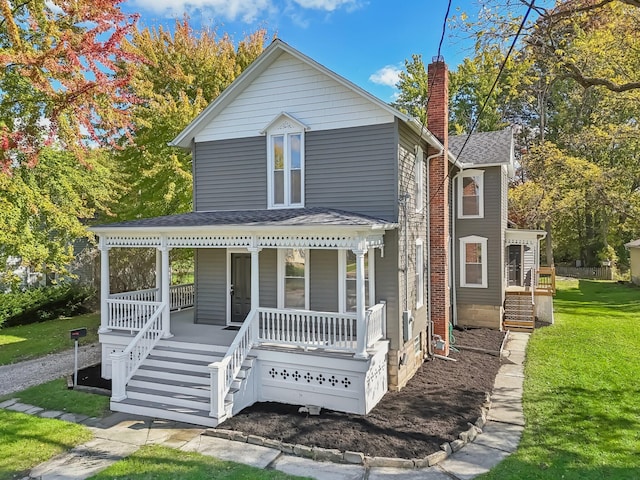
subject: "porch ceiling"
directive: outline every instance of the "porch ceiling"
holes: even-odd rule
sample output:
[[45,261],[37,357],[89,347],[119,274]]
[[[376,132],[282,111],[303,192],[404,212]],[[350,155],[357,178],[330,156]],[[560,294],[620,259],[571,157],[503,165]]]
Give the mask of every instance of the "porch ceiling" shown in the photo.
[[89,229],[101,237],[101,243],[106,246],[133,247],[257,247],[365,248],[384,246],[382,239],[384,231],[397,228],[397,224],[386,220],[339,210],[322,208],[193,212],[183,214],[150,218],[95,226]]

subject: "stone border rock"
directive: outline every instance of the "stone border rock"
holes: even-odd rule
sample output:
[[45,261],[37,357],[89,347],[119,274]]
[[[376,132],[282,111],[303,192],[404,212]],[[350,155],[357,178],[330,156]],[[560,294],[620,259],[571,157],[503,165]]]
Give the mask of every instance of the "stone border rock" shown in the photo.
[[485,401],[481,407],[481,414],[474,423],[468,423],[469,428],[459,434],[456,440],[444,443],[440,446],[440,450],[421,458],[408,459],[393,457],[375,457],[368,456],[361,452],[347,451],[343,452],[337,449],[329,449],[289,443],[254,435],[246,435],[241,431],[212,428],[206,429],[203,434],[209,436],[272,448],[287,454],[319,461],[326,461],[337,463],[363,465],[369,467],[382,467],[405,468],[409,469],[430,467],[444,460],[467,444],[473,442],[481,432],[487,421],[487,416],[491,405],[490,394],[485,393]]

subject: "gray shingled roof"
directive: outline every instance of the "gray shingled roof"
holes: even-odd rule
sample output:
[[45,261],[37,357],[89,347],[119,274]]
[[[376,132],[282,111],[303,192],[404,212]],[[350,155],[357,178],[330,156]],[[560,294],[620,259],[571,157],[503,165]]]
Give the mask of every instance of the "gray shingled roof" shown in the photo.
[[468,135],[449,136],[449,149],[458,159],[462,164],[485,165],[502,163],[507,164],[511,162],[512,150],[512,132],[510,128],[500,131],[473,133],[463,150],[462,149]]
[[94,226],[92,230],[108,228],[147,228],[180,227],[229,226],[327,226],[362,226],[366,227],[381,226],[388,226],[394,223],[386,220],[339,210],[323,208],[297,208],[291,209],[256,210],[195,212],[135,220]]

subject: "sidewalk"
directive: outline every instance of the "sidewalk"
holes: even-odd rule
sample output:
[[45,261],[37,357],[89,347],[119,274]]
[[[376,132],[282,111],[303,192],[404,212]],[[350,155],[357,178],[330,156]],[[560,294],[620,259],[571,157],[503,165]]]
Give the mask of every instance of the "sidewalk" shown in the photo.
[[486,472],[516,450],[524,427],[522,408],[523,365],[529,333],[510,333],[504,351],[504,363],[496,376],[487,423],[475,440],[436,465],[427,468],[411,469],[322,462],[300,457],[287,455],[278,450],[264,446],[238,442],[205,435],[205,428],[168,421],[145,418],[116,413],[102,419],[88,419],[58,412],[40,411],[35,407],[11,400],[0,405],[3,408],[84,423],[94,432],[94,439],[46,462],[34,468],[26,479],[57,480],[78,480],[87,478],[106,468],[113,463],[131,454],[144,445],[157,444],[250,465],[259,468],[275,469],[289,474],[311,477],[320,480],[385,480],[396,479],[449,480],[453,479],[466,480]]

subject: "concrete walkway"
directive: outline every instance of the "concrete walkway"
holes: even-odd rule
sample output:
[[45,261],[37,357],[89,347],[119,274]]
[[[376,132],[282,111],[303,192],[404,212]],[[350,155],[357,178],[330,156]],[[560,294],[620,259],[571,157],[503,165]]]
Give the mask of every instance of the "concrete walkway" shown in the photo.
[[250,465],[259,468],[275,469],[287,473],[322,480],[414,480],[467,480],[487,472],[517,448],[524,425],[521,402],[523,379],[523,365],[529,333],[510,333],[505,347],[503,363],[496,378],[487,423],[475,440],[434,466],[417,469],[342,464],[315,461],[307,458],[287,455],[276,449],[204,435],[205,429],[175,422],[133,417],[125,414],[115,413],[104,419],[91,419],[67,414],[65,419],[62,412],[49,412],[11,400],[0,404],[2,408],[83,423],[93,431],[94,439],[46,462],[34,468],[25,479],[58,480],[79,480],[88,478],[134,452],[143,445],[157,444]]

